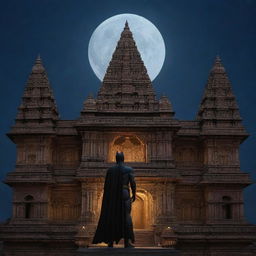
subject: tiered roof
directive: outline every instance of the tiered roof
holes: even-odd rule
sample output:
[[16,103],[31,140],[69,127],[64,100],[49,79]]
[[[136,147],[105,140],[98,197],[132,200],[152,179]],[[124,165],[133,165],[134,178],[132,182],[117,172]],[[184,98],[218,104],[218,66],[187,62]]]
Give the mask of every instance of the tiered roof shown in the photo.
[[214,63],[213,67],[210,72],[204,93],[197,116],[197,120],[199,120],[203,128],[216,129],[216,128],[225,129],[231,129],[242,128],[242,120],[240,116],[239,109],[237,104],[236,99],[233,93],[231,84],[228,77],[224,67],[219,56],[217,56]]
[[[159,102],[156,97],[153,87],[145,66],[138,50],[131,31],[127,22],[126,22],[119,41],[113,54],[97,97],[94,104],[91,97],[83,104],[88,107],[88,103],[92,103],[96,111],[101,112],[157,112],[162,110],[159,107]],[[166,99],[163,103],[168,103],[167,106],[161,106],[167,111],[171,112],[171,106]],[[87,111],[86,106],[83,111]]]
[[55,121],[59,118],[57,109],[55,101],[51,87],[44,67],[41,59],[39,55],[33,67],[30,75],[27,82],[22,99],[22,102],[19,108],[18,114],[15,121],[21,123],[26,122],[30,122],[35,124],[40,123],[47,123]]

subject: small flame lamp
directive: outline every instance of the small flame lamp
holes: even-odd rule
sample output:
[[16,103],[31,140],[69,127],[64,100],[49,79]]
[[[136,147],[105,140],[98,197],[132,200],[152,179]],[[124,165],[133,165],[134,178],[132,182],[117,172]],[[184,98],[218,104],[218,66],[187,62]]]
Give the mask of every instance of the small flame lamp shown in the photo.
[[173,229],[169,226],[165,228],[164,228],[161,235],[161,246],[163,247],[170,248],[174,248],[174,247],[177,243],[177,237]]
[[75,237],[75,242],[77,246],[78,244],[79,248],[87,248],[89,247],[90,239],[91,239],[88,232],[86,228],[86,226],[81,226],[79,229],[79,230]]

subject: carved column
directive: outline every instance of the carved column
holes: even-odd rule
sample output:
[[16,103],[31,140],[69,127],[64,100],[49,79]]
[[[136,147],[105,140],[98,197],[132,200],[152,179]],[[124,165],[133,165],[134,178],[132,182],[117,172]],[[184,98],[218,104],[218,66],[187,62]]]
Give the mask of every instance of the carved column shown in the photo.
[[89,181],[82,182],[82,202],[81,217],[81,221],[85,223],[86,224],[94,224],[96,220],[97,202],[97,187],[95,183],[89,179],[87,180]]
[[173,182],[169,181],[164,181],[163,183],[159,183],[159,187],[157,191],[157,208],[159,212],[159,214],[157,218],[157,223],[160,224],[171,225],[175,220],[174,205],[174,201],[175,185]]
[[84,132],[82,135],[83,144],[82,151],[82,161],[87,161],[90,157],[91,153],[90,142],[90,134],[88,132]]
[[172,132],[165,132],[165,137],[164,141],[165,145],[165,159],[168,161],[173,161],[172,143]]
[[171,182],[168,182],[166,185],[166,194],[167,202],[166,215],[171,217],[173,220],[174,216],[174,200],[175,188],[175,184]]
[[151,148],[150,152],[151,150],[151,160],[154,161],[157,159],[157,147],[156,134],[154,133],[152,133],[150,137],[151,137],[151,142],[150,144]]
[[171,162],[173,161],[172,148],[172,132],[168,131],[158,131],[160,132],[155,132],[151,134],[151,138],[148,144],[149,148],[149,149],[151,153],[150,158],[151,156],[152,161],[156,161]]
[[83,145],[82,160],[85,161],[104,161],[105,157],[104,140],[104,134],[103,136],[102,132],[99,132],[95,131],[97,132],[84,132],[82,133]]

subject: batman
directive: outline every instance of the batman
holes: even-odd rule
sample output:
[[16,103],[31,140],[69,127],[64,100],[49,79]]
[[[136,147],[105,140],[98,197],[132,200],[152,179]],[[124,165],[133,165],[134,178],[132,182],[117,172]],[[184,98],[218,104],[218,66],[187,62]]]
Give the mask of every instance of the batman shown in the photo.
[[[131,248],[135,247],[129,242],[135,243],[132,220],[130,213],[131,213],[131,204],[135,201],[136,197],[136,185],[134,177],[134,173],[132,168],[124,165],[124,156],[123,152],[116,152],[116,164],[108,169],[106,175],[104,187],[104,191],[102,203],[101,212],[98,224],[95,235],[93,239],[93,244],[95,244],[103,242],[108,244],[108,247],[113,247],[114,241],[117,245],[122,238],[124,238],[124,248]],[[132,197],[130,197],[130,188],[132,192]]]

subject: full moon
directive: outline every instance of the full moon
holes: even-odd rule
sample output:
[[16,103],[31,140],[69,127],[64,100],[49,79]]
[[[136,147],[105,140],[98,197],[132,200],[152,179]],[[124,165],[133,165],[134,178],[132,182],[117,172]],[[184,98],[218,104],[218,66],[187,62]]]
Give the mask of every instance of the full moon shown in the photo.
[[152,82],[160,72],[164,62],[165,56],[165,44],[162,35],[153,23],[141,16],[133,14],[120,14],[111,17],[101,23],[94,31],[90,39],[88,49],[88,54],[89,62],[96,76],[102,81],[118,41],[125,25],[126,20],[127,20],[134,39],[143,61],[147,69],[149,76]]

